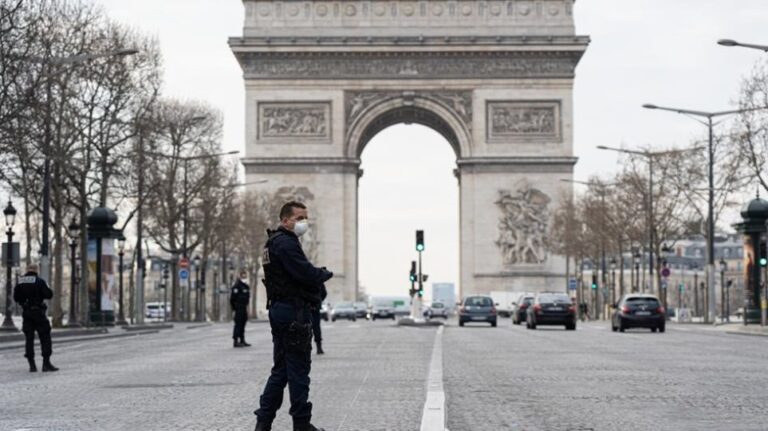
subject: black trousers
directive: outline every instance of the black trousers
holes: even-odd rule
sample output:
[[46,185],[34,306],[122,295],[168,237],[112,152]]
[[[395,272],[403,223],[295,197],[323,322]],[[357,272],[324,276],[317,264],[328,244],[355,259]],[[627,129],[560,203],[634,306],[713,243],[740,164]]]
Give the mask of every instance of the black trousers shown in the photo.
[[245,327],[248,319],[247,310],[247,306],[236,306],[234,310],[235,314],[234,316],[234,320],[233,339],[238,340],[244,341]]
[[40,308],[24,310],[22,314],[23,319],[22,330],[26,338],[25,353],[25,358],[34,359],[34,343],[35,333],[36,331],[40,339],[42,354],[43,358],[49,358],[52,354],[51,328],[50,323],[45,314],[45,310]]
[[313,307],[311,310],[312,322],[312,328],[315,341],[318,343],[322,342],[321,320],[320,313],[319,309]]
[[293,419],[294,425],[301,425],[310,423],[312,412],[312,404],[309,399],[311,360],[311,339],[305,351],[299,351],[286,347],[290,342],[290,333],[289,328],[292,322],[298,321],[298,313],[302,313],[302,321],[309,323],[311,316],[307,307],[298,308],[294,304],[286,302],[274,302],[269,309],[269,319],[271,327],[273,343],[273,367],[260,398],[260,407],[255,413],[258,418],[259,422],[272,423],[283,402],[284,388],[288,386],[291,406],[289,412]]

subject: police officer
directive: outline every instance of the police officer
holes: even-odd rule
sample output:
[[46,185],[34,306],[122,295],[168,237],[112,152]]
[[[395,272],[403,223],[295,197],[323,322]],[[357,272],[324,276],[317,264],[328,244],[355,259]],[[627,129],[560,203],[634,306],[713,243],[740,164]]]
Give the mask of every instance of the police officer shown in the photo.
[[[312,322],[312,330],[317,348],[317,354],[321,355],[324,354],[324,350],[322,348],[322,334],[321,327],[320,306],[311,306]],[[327,291],[324,283],[321,287],[321,301],[325,300],[327,296]]]
[[231,306],[234,312],[234,327],[233,331],[234,347],[250,347],[251,345],[246,342],[244,336],[245,328],[248,318],[247,308],[250,300],[250,286],[246,283],[247,277],[247,271],[241,270],[239,274],[239,278],[231,290],[230,301]]
[[53,293],[44,280],[37,275],[38,269],[37,265],[31,264],[26,267],[26,272],[14,289],[13,299],[24,308],[22,313],[23,321],[22,329],[26,339],[25,356],[29,362],[30,372],[36,372],[37,368],[34,358],[34,335],[36,331],[40,339],[43,361],[42,372],[55,372],[59,369],[51,364],[50,359],[52,352],[51,327],[46,314],[47,307],[44,300],[53,298]]
[[274,364],[260,399],[260,407],[255,413],[257,417],[256,431],[267,431],[272,429],[272,423],[283,400],[284,387],[288,384],[291,404],[289,414],[293,417],[293,431],[324,431],[311,424],[312,405],[309,401],[312,327],[310,309],[321,304],[321,285],[333,276],[333,272],[311,265],[303,251],[298,238],[308,230],[308,211],[304,204],[297,202],[288,202],[279,210],[280,225],[276,231],[268,231],[269,238],[264,249],[262,259],[265,276],[264,282],[267,290],[269,317],[272,332]]

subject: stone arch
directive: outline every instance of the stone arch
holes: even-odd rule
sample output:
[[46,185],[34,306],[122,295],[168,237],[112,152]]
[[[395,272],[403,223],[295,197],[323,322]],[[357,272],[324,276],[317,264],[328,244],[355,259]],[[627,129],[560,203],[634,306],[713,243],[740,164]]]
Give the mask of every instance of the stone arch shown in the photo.
[[[358,112],[347,103],[347,129],[345,145],[345,155],[350,158],[359,159],[367,143],[380,131],[390,126],[401,123],[415,123],[429,127],[441,134],[450,144],[458,159],[471,155],[471,96],[463,95],[465,102],[460,105],[461,113],[449,106],[446,101],[425,95],[418,95],[405,93],[398,95],[370,95],[371,100],[376,98]],[[454,93],[454,97],[462,97]]]

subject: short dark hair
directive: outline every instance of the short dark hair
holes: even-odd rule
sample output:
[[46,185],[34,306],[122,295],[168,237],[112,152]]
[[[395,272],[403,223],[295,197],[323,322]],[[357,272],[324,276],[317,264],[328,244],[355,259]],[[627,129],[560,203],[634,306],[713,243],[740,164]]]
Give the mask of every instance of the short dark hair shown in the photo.
[[295,201],[291,201],[286,203],[281,207],[279,215],[280,220],[291,217],[293,214],[293,209],[296,208],[305,209],[307,208],[303,203]]

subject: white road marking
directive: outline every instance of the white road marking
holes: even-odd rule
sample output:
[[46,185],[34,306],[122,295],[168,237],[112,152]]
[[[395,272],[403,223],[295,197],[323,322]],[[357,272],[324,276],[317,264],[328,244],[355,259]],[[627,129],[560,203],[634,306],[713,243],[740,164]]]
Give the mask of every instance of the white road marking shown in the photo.
[[444,327],[440,326],[437,331],[434,344],[430,365],[427,383],[427,395],[424,407],[420,430],[423,431],[445,431],[445,420],[446,416],[445,407],[445,395],[443,385],[443,364],[442,335]]

